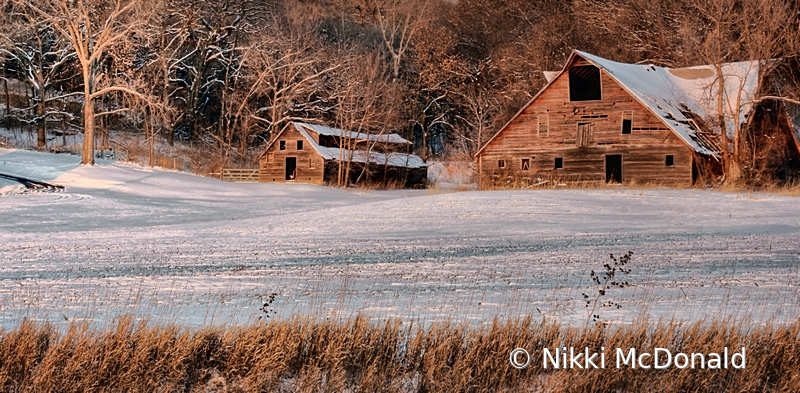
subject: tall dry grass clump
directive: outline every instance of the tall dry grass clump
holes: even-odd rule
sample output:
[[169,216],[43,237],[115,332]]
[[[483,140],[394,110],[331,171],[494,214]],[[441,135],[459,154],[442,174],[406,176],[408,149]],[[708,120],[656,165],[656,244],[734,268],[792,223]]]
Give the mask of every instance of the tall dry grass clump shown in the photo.
[[[61,333],[49,325],[26,322],[0,336],[0,390],[7,392],[94,392],[98,391],[165,392],[469,392],[542,391],[563,392],[684,392],[689,391],[800,392],[800,322],[788,325],[749,328],[742,324],[719,322],[686,325],[673,323],[641,323],[617,328],[581,330],[526,319],[495,323],[481,328],[446,324],[419,326],[392,321],[377,323],[361,317],[339,322],[298,318],[242,327],[218,327],[193,330],[171,326],[156,326],[122,317],[109,329],[93,330],[76,323]],[[542,349],[562,346],[597,349],[605,346],[608,358],[613,358],[613,348],[636,348],[642,351],[657,347],[686,352],[718,352],[725,348],[747,347],[747,367],[743,370],[697,370],[669,368],[665,370],[617,369],[609,363],[603,370],[545,370],[541,367]],[[531,351],[532,365],[523,371],[512,367],[508,359],[511,350],[519,346]]]

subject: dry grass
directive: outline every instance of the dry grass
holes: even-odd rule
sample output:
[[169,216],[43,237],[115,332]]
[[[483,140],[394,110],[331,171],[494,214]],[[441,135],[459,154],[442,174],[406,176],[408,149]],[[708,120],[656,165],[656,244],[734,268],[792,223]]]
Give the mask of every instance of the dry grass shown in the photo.
[[623,183],[610,183],[600,180],[588,180],[577,178],[569,179],[550,177],[533,179],[523,178],[516,178],[500,179],[500,181],[484,181],[481,185],[481,190],[508,190],[531,189],[535,190],[554,189],[575,189],[598,190],[639,189],[680,189],[689,187],[679,187],[657,182],[652,182],[642,183],[635,180],[624,181]]
[[[743,324],[718,322],[685,325],[669,323],[640,323],[623,327],[585,331],[525,319],[493,324],[482,328],[453,325],[414,326],[392,321],[375,324],[362,317],[336,322],[299,318],[243,327],[209,328],[193,331],[173,326],[155,326],[122,317],[111,329],[95,331],[78,324],[61,333],[49,326],[26,322],[0,336],[0,390],[11,392],[57,391],[62,392],[120,391],[248,392],[253,391],[341,392],[488,392],[493,391],[614,392],[681,392],[692,391],[783,392],[800,391],[800,322],[785,325],[750,328]],[[603,370],[542,370],[540,348],[559,346],[651,349],[658,346],[686,352],[718,352],[723,347],[747,347],[747,370],[640,370],[618,370],[610,366]],[[512,368],[507,358],[514,347],[529,348],[533,366],[523,371]]]
[[[222,167],[252,167],[253,157],[248,157],[226,165],[221,153],[210,146],[201,144],[197,146],[189,145],[181,141],[176,141],[175,146],[170,146],[164,142],[159,143],[153,154],[151,159],[149,146],[135,137],[124,133],[116,133],[114,143],[119,159],[145,166],[151,166],[182,171],[207,176],[218,173]],[[252,152],[248,152],[252,156]]]
[[[607,183],[603,181],[593,180],[546,178],[535,181],[530,180],[526,181],[510,177],[496,181],[484,181],[481,185],[481,190],[558,189],[611,190],[616,189],[686,189],[690,188],[701,189],[708,189],[705,182],[699,181],[695,187],[681,187],[655,182],[640,183],[635,180],[624,181],[623,183]],[[722,192],[750,194],[769,194],[794,197],[800,196],[800,181],[795,180],[784,182],[777,182],[765,183],[758,186],[750,185],[743,181],[730,181],[716,186],[712,189]]]
[[719,190],[724,192],[753,194],[754,193],[771,194],[783,196],[797,197],[800,196],[800,182],[796,181],[792,181],[784,184],[773,184],[756,187],[740,183],[727,183],[720,186]]

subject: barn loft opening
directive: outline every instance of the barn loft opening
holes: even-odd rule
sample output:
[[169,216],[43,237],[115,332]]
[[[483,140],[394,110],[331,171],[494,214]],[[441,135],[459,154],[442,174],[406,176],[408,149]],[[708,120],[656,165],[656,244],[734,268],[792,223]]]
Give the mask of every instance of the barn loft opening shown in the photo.
[[674,156],[672,155],[666,155],[665,166],[670,167],[674,166]]
[[569,79],[570,101],[582,101],[601,100],[602,96],[600,74],[599,68],[593,65],[586,65],[584,66],[575,66],[569,69]]
[[297,143],[297,150],[303,150],[303,142],[302,140],[298,140]]
[[623,111],[622,118],[622,134],[631,134],[632,128],[632,118],[633,114],[632,111]]

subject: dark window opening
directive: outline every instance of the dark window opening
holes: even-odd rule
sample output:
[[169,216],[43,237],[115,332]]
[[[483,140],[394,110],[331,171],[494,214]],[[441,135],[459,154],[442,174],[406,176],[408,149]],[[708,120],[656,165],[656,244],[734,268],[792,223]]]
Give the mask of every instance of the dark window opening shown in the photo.
[[622,134],[631,134],[632,128],[632,117],[633,113],[629,111],[624,111],[622,114]]
[[674,156],[672,155],[666,155],[666,160],[665,162],[666,166],[670,167],[674,166]]
[[563,158],[555,158],[555,163],[554,161],[555,169],[562,169],[563,167]]
[[505,160],[498,160],[498,168],[504,168],[505,166]]
[[577,66],[570,68],[569,73],[570,101],[579,101],[602,100],[600,72],[599,68],[592,66]]
[[303,142],[302,140],[298,140],[297,143],[297,150],[303,150]]
[[282,140],[279,143],[279,150],[286,150],[286,141]]
[[521,169],[524,170],[530,170],[530,160],[528,159],[522,159],[521,165]]

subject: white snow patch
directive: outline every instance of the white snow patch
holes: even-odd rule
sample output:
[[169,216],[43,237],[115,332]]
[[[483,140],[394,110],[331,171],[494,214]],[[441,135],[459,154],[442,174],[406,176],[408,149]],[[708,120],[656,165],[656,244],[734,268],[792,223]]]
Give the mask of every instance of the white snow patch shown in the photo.
[[18,183],[9,181],[5,179],[0,179],[0,196],[7,195],[23,193],[26,188]]
[[477,173],[473,162],[439,162],[431,163],[428,167],[427,174],[428,184],[441,189],[450,190],[478,190],[478,184]]

